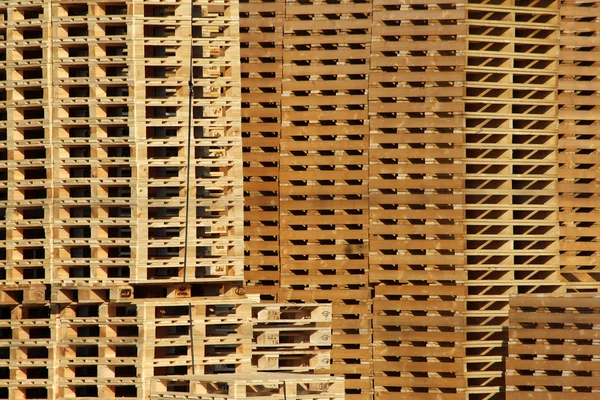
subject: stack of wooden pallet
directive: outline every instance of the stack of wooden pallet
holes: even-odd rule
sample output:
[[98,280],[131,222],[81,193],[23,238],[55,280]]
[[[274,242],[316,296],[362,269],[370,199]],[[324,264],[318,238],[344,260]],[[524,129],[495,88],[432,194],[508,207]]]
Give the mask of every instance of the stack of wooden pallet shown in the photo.
[[[194,369],[203,374],[250,371],[252,332],[250,301],[244,297],[242,224],[242,154],[240,128],[239,14],[238,1],[182,0],[103,0],[83,1],[61,0],[1,1],[0,6],[0,278],[0,398],[14,399],[103,398],[148,398],[149,378],[155,375],[189,374]],[[191,76],[195,88],[190,111],[188,104],[188,82]],[[188,128],[188,111],[192,119],[192,132]]]
[[566,283],[567,291],[572,292],[598,291],[599,272],[597,236],[599,219],[597,215],[599,207],[598,194],[598,135],[600,131],[598,127],[598,95],[600,88],[597,78],[600,59],[600,49],[596,46],[597,34],[600,29],[600,3],[592,2],[563,1],[560,8],[560,59],[558,69],[558,117],[559,207],[559,217],[561,224],[561,239],[560,243],[561,257],[561,276]]
[[142,300],[130,302],[103,302],[82,300],[68,304],[41,304],[3,305],[0,311],[0,353],[7,363],[0,366],[0,375],[6,378],[0,385],[0,390],[23,391],[26,398],[46,398],[79,397],[120,397],[147,398],[150,377],[161,375],[186,374],[193,370],[200,374],[239,373],[250,372],[252,332],[250,300],[244,298],[230,299],[191,298]]
[[367,400],[371,395],[371,367],[370,296],[368,286],[368,157],[369,139],[367,101],[371,16],[371,2],[348,0],[339,2],[286,0],[283,30],[282,127],[280,151],[280,223],[281,273],[279,301],[296,300],[310,302],[317,300],[331,301],[333,309],[333,343],[331,372],[347,377],[346,386],[349,400]]
[[541,3],[536,1],[469,2],[466,6],[469,21],[465,107],[466,142],[465,213],[468,282],[467,313],[467,377],[470,395],[476,398],[502,398],[504,388],[504,358],[506,354],[506,327],[508,323],[508,300],[510,294],[549,293],[560,291],[558,209],[556,141],[557,135],[557,85],[559,4],[555,1]]
[[318,370],[328,373],[330,366],[332,335],[331,329],[332,311],[331,305],[319,303],[289,304],[252,304],[253,337],[252,356],[253,370],[261,372],[265,371],[278,372],[306,372]]
[[577,399],[594,399],[600,395],[600,346],[598,342],[600,335],[600,297],[596,295],[584,295],[550,296],[515,296],[510,299],[509,335],[510,339],[508,347],[509,356],[506,361],[507,400],[527,398],[533,400],[553,398],[558,400]]
[[457,222],[465,217],[462,209],[464,164],[462,102],[464,79],[464,36],[467,28],[460,23],[465,14],[459,3],[431,1],[407,4],[382,0],[374,3],[369,98],[370,128],[370,223],[369,282],[375,286],[373,303],[374,387],[381,399],[458,399],[464,397],[464,317],[466,292],[462,283],[466,280],[463,231]]
[[[60,287],[109,288],[119,283],[163,283],[175,279],[193,282],[226,281],[239,285],[242,278],[242,166],[241,162],[238,11],[237,2],[194,1],[193,39],[189,24],[191,0],[180,0],[162,4],[151,1],[82,1],[3,1],[0,34],[11,45],[2,49],[2,122],[1,133],[4,158],[0,156],[4,203],[0,204],[5,225],[1,228],[5,251],[1,277],[12,284],[50,284]],[[192,104],[193,133],[187,130],[187,87],[191,74],[197,87]],[[187,134],[191,134],[191,167],[187,168]],[[186,234],[188,241],[188,267],[184,272],[183,257]],[[187,64],[191,51],[194,58],[192,71]],[[185,210],[186,198],[192,199],[188,214]],[[186,187],[188,171],[191,185],[188,193]]]
[[48,131],[51,121],[51,103],[48,95],[52,92],[51,66],[50,2],[32,2],[29,7],[21,6],[18,1],[4,1],[0,7],[0,35],[2,42],[0,53],[0,129],[0,215],[2,215],[0,229],[1,253],[0,278],[12,284],[25,287],[29,284],[42,283],[52,275],[52,202],[52,160],[51,138]]
[[266,300],[275,300],[279,289],[280,274],[279,245],[279,157],[281,130],[281,83],[283,67],[283,26],[284,0],[269,1],[261,0],[253,0],[240,4],[241,79],[242,91],[242,123],[244,174],[244,194],[245,276],[248,281],[247,292],[261,294]]
[[[190,21],[191,1],[181,0],[162,4],[150,1],[136,2],[133,13],[144,17],[136,19],[137,35],[133,38],[136,60],[140,66],[137,70],[141,77],[136,98],[141,99],[136,119],[137,184],[141,186],[137,196],[143,224],[138,241],[137,268],[133,277],[138,282],[164,282],[174,279],[184,279],[190,283],[216,281],[240,282],[243,273],[242,258],[242,211],[240,114],[238,12],[238,1],[194,1],[194,19]],[[191,75],[195,87],[191,110],[187,107],[188,83]],[[183,269],[183,248],[187,233],[187,270]],[[193,131],[188,132],[188,112],[191,112]],[[188,64],[191,51],[194,59],[191,71]],[[185,208],[186,198],[191,202],[187,215]],[[189,133],[191,138],[188,158],[187,139]],[[186,184],[188,173],[190,181],[189,192]]]
[[217,377],[205,376],[183,376],[157,377],[152,380],[151,394],[150,399],[154,400],[180,398],[195,400],[212,400],[216,399],[231,400],[254,399],[313,400],[327,399],[332,400],[344,400],[344,383],[342,378],[316,375],[255,373],[251,374],[221,375]]

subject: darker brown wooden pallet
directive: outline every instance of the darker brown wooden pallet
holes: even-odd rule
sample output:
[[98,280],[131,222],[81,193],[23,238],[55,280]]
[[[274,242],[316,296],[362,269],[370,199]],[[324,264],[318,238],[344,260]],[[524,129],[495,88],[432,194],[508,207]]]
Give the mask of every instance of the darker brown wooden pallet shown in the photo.
[[246,209],[244,215],[246,223],[245,232],[246,254],[245,259],[246,269],[245,278],[253,282],[253,291],[269,296],[269,286],[279,283],[279,229],[278,222],[279,186],[278,177],[280,130],[281,123],[282,39],[284,2],[256,2],[240,4],[240,39],[241,43],[242,103],[244,161],[246,181],[244,185]]
[[[574,4],[564,4],[561,8],[561,17],[560,21],[561,41],[559,73],[562,77],[559,81],[558,112],[559,124],[558,131],[561,135],[558,146],[561,151],[561,162],[559,172],[559,200],[560,212],[559,217],[563,225],[561,247],[565,255],[561,259],[561,276],[566,282],[569,291],[597,291],[596,286],[597,279],[594,260],[597,256],[596,250],[587,246],[584,237],[589,236],[596,229],[597,223],[594,216],[596,192],[596,176],[592,176],[597,167],[595,161],[590,158],[590,150],[595,148],[594,127],[589,123],[594,119],[593,115],[597,107],[594,96],[598,89],[594,84],[587,85],[585,89],[577,82],[594,73],[597,68],[596,60],[598,56],[596,49],[584,52],[579,51],[589,43],[588,33],[597,30],[597,24],[588,22],[585,16],[590,14],[581,6]],[[577,193],[586,193],[585,198]]]
[[548,392],[558,389],[576,396],[576,391],[591,391],[597,386],[598,373],[592,363],[598,356],[596,346],[593,345],[598,335],[594,327],[598,320],[597,312],[600,306],[600,297],[593,295],[555,295],[551,296],[512,296],[510,302],[511,312],[509,318],[509,356],[507,360],[507,383],[510,392],[525,394],[531,392]]

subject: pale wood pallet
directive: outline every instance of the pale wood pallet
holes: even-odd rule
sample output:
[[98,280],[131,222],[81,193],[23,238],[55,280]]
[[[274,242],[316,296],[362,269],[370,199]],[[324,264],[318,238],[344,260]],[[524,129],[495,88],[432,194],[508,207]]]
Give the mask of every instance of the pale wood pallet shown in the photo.
[[155,400],[162,399],[171,399],[175,397],[198,400],[210,400],[218,398],[230,400],[247,399],[258,399],[319,400],[323,399],[340,400],[344,399],[344,384],[343,379],[337,377],[321,376],[302,374],[286,374],[255,373],[251,374],[242,374],[214,376],[183,376],[161,377],[155,378],[152,382],[151,399]]
[[324,370],[320,367],[318,372],[344,377],[347,391],[347,398],[370,398],[372,391],[372,323],[371,318],[372,302],[368,300],[369,294],[368,289],[356,290],[332,289],[334,290],[315,290],[311,291],[289,290],[281,290],[278,295],[279,301],[305,302],[309,303],[314,301],[331,302],[332,310],[332,319],[331,326],[332,332],[331,343],[332,341],[330,368]]
[[[207,376],[212,385],[219,385],[232,377],[239,380],[258,366],[250,364],[254,355],[265,356],[265,348],[276,350],[278,368],[266,367],[267,371],[312,371],[329,367],[332,308],[326,304],[256,304],[246,297],[229,298],[220,297],[211,298],[134,299],[128,302],[104,301],[98,298],[84,299],[69,304],[5,303],[0,307],[0,331],[7,340],[0,338],[0,353],[7,357],[6,362],[0,362],[0,376],[7,374],[5,382],[0,387],[9,389],[15,398],[32,398],[34,392],[39,397],[44,389],[47,398],[98,396],[102,398],[127,397],[148,398],[152,376],[195,373]],[[314,376],[310,383],[313,392],[315,383],[344,382],[337,378]],[[279,329],[278,343],[274,343],[269,331],[273,326]],[[279,374],[270,373],[269,380],[282,379]],[[307,376],[299,375],[300,382],[306,382]],[[301,366],[306,361],[309,368]],[[190,314],[194,322],[190,326]],[[193,344],[190,332],[193,328]]]
[[261,372],[299,372],[306,373],[318,370],[326,373],[330,371],[330,365],[332,341],[332,308],[330,304],[316,303],[284,304],[272,303],[262,304],[252,304],[253,340],[252,363],[254,371]]
[[[0,34],[12,45],[2,47],[7,59],[3,63],[6,118],[2,118],[7,131],[4,166],[7,175],[5,217],[7,255],[4,270],[9,282],[75,285],[88,281],[110,285],[116,283],[163,283],[184,278],[182,259],[186,168],[187,82],[190,70],[184,61],[190,53],[189,1],[178,1],[163,5],[131,0],[115,3],[100,1],[83,4],[67,1],[8,2]],[[241,283],[243,273],[242,248],[242,180],[241,165],[238,7],[236,2],[211,3],[198,1],[195,6],[199,13],[194,22],[195,48],[194,83],[198,87],[193,105],[194,123],[191,220],[187,279],[194,282],[228,281]],[[158,208],[170,208],[175,214],[156,214]]]
[[[200,373],[246,372],[250,370],[252,336],[249,303],[243,292],[242,177],[240,124],[239,15],[237,1],[195,1],[194,40],[194,78],[193,122],[190,220],[187,275],[183,272],[184,218],[187,136],[188,57],[190,50],[190,1],[101,0],[88,2],[31,0],[0,3],[0,215],[0,246],[7,251],[0,269],[1,328],[11,339],[1,338],[0,398],[123,397],[148,398],[148,378],[157,374],[190,373],[192,364],[190,351],[188,314],[173,319],[156,319],[152,298],[161,305],[183,309],[193,305],[196,367]],[[204,314],[210,303],[220,308],[223,304],[244,304],[246,312],[212,319]],[[89,309],[98,310],[92,315],[77,314]]]
[[[44,35],[48,27],[49,4],[39,4],[38,13],[28,11],[15,2],[3,3],[2,32],[3,40],[2,53],[3,96],[5,100],[2,109],[3,118],[1,132],[3,143],[2,169],[6,183],[2,190],[2,210],[3,260],[1,274],[5,281],[15,284],[39,284],[51,271],[49,260],[52,246],[50,239],[51,205],[48,198],[52,188],[45,170],[51,168],[50,155],[50,137],[43,134],[50,124],[49,113],[50,100],[42,95],[50,89],[48,47],[48,37]],[[35,42],[34,47],[28,47],[29,37]],[[33,19],[29,21],[22,21],[26,16]],[[24,32],[29,33],[28,38],[23,37]]]
[[[195,371],[201,374],[212,374],[226,372],[246,373],[251,371],[252,329],[250,299],[211,299],[178,299],[137,300],[133,303],[87,302],[65,305],[47,305],[31,304],[11,306],[2,306],[0,324],[4,336],[10,336],[10,340],[0,339],[1,351],[10,349],[5,362],[0,363],[0,374],[10,373],[0,386],[9,389],[16,400],[22,391],[26,398],[33,398],[33,389],[45,387],[55,390],[54,394],[49,393],[47,398],[82,397],[97,396],[102,398],[119,397],[147,398],[151,376],[192,373],[192,357]],[[190,337],[190,307],[193,320],[193,344]],[[28,395],[26,388],[32,389]]]

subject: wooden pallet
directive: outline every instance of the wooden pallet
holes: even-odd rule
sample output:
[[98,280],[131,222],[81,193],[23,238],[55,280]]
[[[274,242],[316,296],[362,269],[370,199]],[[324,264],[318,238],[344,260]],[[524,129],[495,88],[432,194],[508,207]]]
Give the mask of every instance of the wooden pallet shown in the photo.
[[503,365],[507,352],[508,295],[520,293],[549,293],[561,291],[558,256],[559,246],[556,143],[557,131],[557,112],[556,91],[559,53],[558,42],[558,2],[543,5],[527,2],[516,4],[507,2],[500,4],[466,4],[466,11],[476,19],[469,22],[469,39],[467,51],[465,112],[466,136],[465,214],[468,281],[466,351],[467,391],[472,399],[487,399],[502,398],[505,385]]
[[[4,9],[3,39],[13,43],[6,58],[11,96],[6,98],[6,124],[12,135],[6,137],[7,177],[15,184],[6,190],[6,210],[14,227],[7,235],[6,278],[21,283],[85,283],[86,279],[110,284],[114,279],[135,283],[183,277],[182,254],[186,131],[188,69],[182,61],[189,52],[189,25],[181,24],[189,12],[190,1],[178,1],[164,5],[124,2],[120,5],[101,2],[86,4],[57,1],[6,2]],[[194,46],[206,50],[195,55],[194,71],[198,94],[194,100],[195,138],[193,142],[195,163],[192,220],[203,219],[190,229],[199,233],[190,236],[190,265],[185,278],[201,283],[220,277],[220,281],[240,281],[242,273],[241,224],[241,139],[239,135],[239,45],[237,41],[237,3],[224,2],[220,7],[196,1],[200,15],[196,20]],[[40,56],[26,53],[37,42],[43,51]],[[171,207],[169,216],[155,213],[159,207]],[[167,217],[169,223],[158,229],[153,225]],[[177,255],[159,253],[164,248],[176,249]],[[172,261],[172,269],[156,261],[168,259]],[[165,186],[175,192],[162,197]],[[34,77],[34,65],[39,71],[40,79]],[[46,93],[39,101],[34,92]],[[40,168],[49,172],[39,177]],[[32,222],[44,224],[39,229]]]
[[332,305],[317,303],[281,304],[266,304],[254,303],[252,307],[253,335],[253,357],[252,361],[253,369],[259,372],[269,371],[276,372],[308,372],[316,370],[326,373],[330,366],[332,339]]
[[[42,2],[34,2],[31,7],[24,7],[17,2],[5,2],[2,6],[2,33],[4,45],[2,51],[3,100],[0,133],[2,140],[2,159],[0,168],[3,172],[5,184],[0,191],[2,202],[0,206],[4,224],[0,229],[3,241],[2,268],[3,279],[8,283],[31,284],[39,285],[48,282],[52,271],[49,261],[52,245],[49,235],[51,219],[49,212],[52,192],[45,169],[51,170],[50,136],[46,130],[50,122],[49,113],[49,100],[42,95],[50,90],[51,82],[47,74],[49,39],[44,34],[49,21],[50,7]],[[29,37],[40,48],[31,50]],[[24,21],[26,13],[29,19]]]
[[331,302],[332,318],[331,322],[332,336],[332,343],[330,363],[330,368],[321,372],[344,376],[347,390],[347,398],[356,400],[367,399],[372,396],[372,378],[373,374],[372,347],[372,304],[369,289],[349,290],[334,289],[330,290],[281,290],[278,294],[280,301],[304,302],[321,301]]
[[[282,124],[280,190],[281,224],[281,287],[299,290],[303,288],[317,289],[321,286],[367,285],[365,270],[367,207],[366,189],[368,160],[365,153],[368,148],[367,112],[363,106],[367,84],[369,35],[351,35],[350,30],[368,30],[370,26],[369,12],[363,19],[368,5],[345,2],[338,6],[339,16],[329,15],[325,3],[303,3],[287,1],[283,43]],[[332,27],[336,32],[335,39],[323,32]],[[334,22],[328,18],[339,18],[345,22]]]
[[463,229],[458,222],[464,219],[463,205],[464,147],[462,95],[465,77],[464,37],[468,28],[460,22],[465,17],[461,4],[435,1],[406,5],[391,1],[379,1],[374,4],[369,85],[370,146],[369,215],[369,282],[375,286],[373,304],[373,359],[374,391],[383,399],[463,398],[466,384],[464,376],[464,316],[466,291],[461,287],[466,280]]
[[596,295],[581,295],[551,296],[511,296],[510,304],[508,357],[506,361],[507,400],[526,397],[533,399],[539,399],[552,395],[558,399],[591,398],[597,396],[600,373],[597,363],[600,352],[597,345],[598,335],[596,327],[600,320],[600,298]]
[[330,322],[332,318],[332,309],[330,304],[319,303],[252,303],[252,317],[255,324],[293,324],[295,325],[314,324]]
[[256,1],[240,4],[240,20],[242,107],[242,122],[244,173],[244,192],[245,200],[244,221],[246,278],[251,282],[248,289],[254,293],[261,294],[273,300],[273,284],[279,287],[279,155],[281,131],[281,111],[283,39],[283,24],[284,0],[278,0],[274,2]]
[[[242,274],[241,229],[241,141],[239,135],[239,46],[234,39],[239,25],[237,19],[238,9],[237,2],[223,2],[221,6],[212,6],[207,2],[195,2],[200,14],[194,21],[194,48],[199,51],[193,67],[197,92],[193,104],[195,169],[191,176],[194,186],[189,197],[197,199],[190,215],[199,228],[191,227],[197,234],[188,237],[188,261],[193,267],[187,271],[186,281],[195,282],[209,281],[218,278],[222,280],[239,280]],[[166,60],[146,58],[145,84],[157,90],[155,96],[146,96],[145,113],[148,120],[146,131],[149,175],[147,196],[150,207],[178,207],[179,212],[168,224],[180,229],[175,241],[163,238],[160,226],[166,221],[164,215],[154,219],[148,215],[148,253],[143,256],[137,272],[137,282],[161,279],[157,274],[166,267],[162,263],[176,266],[175,277],[182,278],[183,225],[185,221],[183,211],[183,202],[175,203],[161,195],[162,186],[178,187],[180,201],[183,196],[186,157],[184,143],[172,142],[171,128],[165,129],[161,112],[166,111],[169,121],[176,121],[177,139],[186,139],[187,107],[184,106],[187,81],[190,71],[185,60],[189,55],[189,43],[182,39],[190,36],[189,25],[182,23],[188,18],[190,2],[178,2],[172,5],[145,5],[144,29],[151,30],[158,24],[168,30],[174,28],[173,34],[168,33],[166,38],[147,37],[140,45],[140,52],[167,46]],[[178,167],[177,181],[153,175],[153,170],[160,171],[163,166]],[[179,252],[163,256],[159,251],[165,248],[179,248]],[[166,81],[156,74],[163,65],[167,67]],[[164,101],[157,92],[161,90],[173,93]],[[145,245],[142,240],[138,246],[143,253]],[[165,154],[163,147],[169,145]]]
[[324,399],[344,399],[344,380],[336,377],[294,374],[253,373],[255,374],[232,374],[216,376],[181,376],[159,377],[153,378],[150,398],[153,400],[171,398],[175,395],[191,399],[206,400],[216,398],[220,398],[228,400],[247,399],[270,397],[284,397],[289,400],[304,399],[311,400]]
[[[365,106],[368,81],[371,16],[371,4],[346,1],[334,5],[319,1],[308,3],[288,0],[285,4],[285,19],[283,23],[283,68],[282,79],[280,163],[280,288],[278,301],[295,299],[310,302],[317,300],[337,301],[364,298],[356,292],[368,291],[367,233],[368,215],[368,112]],[[344,344],[335,344],[336,337],[347,334],[336,327],[336,319],[341,317],[334,302],[332,365],[336,374],[343,374],[357,363],[366,368],[362,372],[370,373],[368,351],[351,348]],[[350,382],[360,376],[347,374],[348,399],[355,400],[371,396],[371,384]],[[351,335],[360,333],[356,326]]]
[[[0,386],[16,389],[17,382],[21,382],[23,387],[43,387],[45,378],[50,388],[57,390],[56,398],[90,396],[97,391],[99,396],[144,396],[150,385],[149,378],[155,375],[190,373],[192,369],[192,346],[196,372],[204,374],[250,371],[252,331],[250,300],[238,300],[185,298],[181,299],[146,300],[124,303],[93,301],[88,303],[3,305],[0,309],[0,353],[2,357],[0,372],[8,384]],[[193,344],[189,333],[191,305],[193,322]]]
[[[189,25],[181,24],[189,11],[190,1],[179,1],[164,5],[124,2],[120,5],[103,2],[81,4],[65,1],[32,1],[25,3],[12,1],[3,3],[2,39],[12,43],[2,66],[11,88],[5,104],[7,118],[0,118],[9,136],[5,135],[7,176],[13,183],[6,190],[6,206],[0,207],[8,218],[7,252],[5,269],[8,280],[23,283],[85,283],[86,279],[109,284],[115,280],[140,283],[165,276],[183,278],[180,256],[172,257],[173,269],[156,263],[156,249],[182,247],[184,187],[185,109],[188,71],[182,61],[189,49]],[[196,5],[201,15],[195,22],[195,46],[204,46],[206,54],[198,54],[194,66],[199,93],[194,102],[197,139],[193,140],[196,167],[192,179],[202,190],[194,188],[193,196],[202,214],[191,217],[204,220],[198,225],[200,233],[192,238],[190,250],[203,249],[197,257],[194,250],[186,279],[201,282],[219,277],[221,281],[239,281],[242,274],[241,225],[241,177],[239,123],[239,46],[236,42],[237,4],[226,2],[216,7],[197,0]],[[164,229],[179,230],[166,235],[150,225],[163,217],[148,212],[148,207],[176,207]],[[158,186],[179,188],[178,193],[167,201],[155,197]],[[161,46],[169,50],[144,61],[143,55]],[[43,49],[41,55],[29,54],[32,44]],[[148,256],[146,247],[150,242],[154,253]],[[154,112],[161,107],[166,110],[162,117]],[[164,88],[167,100],[158,100]],[[170,71],[162,78],[160,67]],[[45,97],[38,100],[35,92],[44,93]],[[170,57],[173,50],[181,59]],[[134,96],[147,100],[133,102]],[[179,110],[171,117],[171,107]],[[181,157],[172,157],[172,150]]]
[[464,329],[465,287],[430,285],[426,288],[414,285],[393,286],[383,285],[377,287],[373,307],[373,336],[374,382],[376,392],[386,393],[390,396],[401,388],[408,398],[410,393],[435,393],[440,389],[453,398],[463,397],[466,384],[464,376],[464,366],[465,350],[463,346],[465,336]]
[[266,346],[255,346],[252,352],[252,370],[258,372],[275,372],[298,373],[317,373],[328,374],[332,373],[331,368],[331,350],[328,348],[324,350],[311,348],[307,346],[297,346],[285,348],[285,346],[277,346],[277,348],[273,348]]
[[595,212],[597,205],[597,177],[595,173],[597,166],[593,156],[597,151],[597,145],[594,140],[597,133],[595,111],[597,107],[594,96],[599,89],[593,80],[586,83],[589,76],[595,76],[597,67],[597,49],[587,46],[589,41],[588,32],[596,32],[598,28],[597,23],[585,19],[589,16],[598,14],[598,4],[586,8],[574,2],[562,2],[561,7],[560,30],[560,54],[558,91],[559,175],[559,219],[561,223],[561,275],[569,292],[583,292],[598,291],[597,262],[598,253],[594,245],[597,227]]

